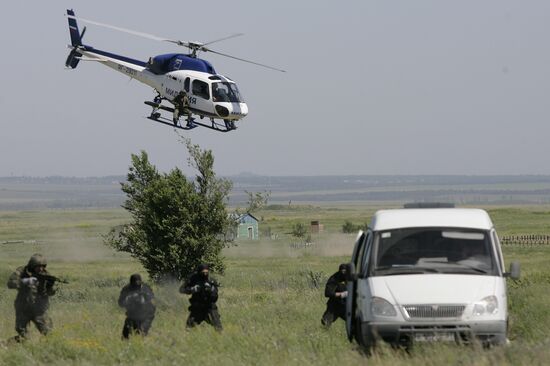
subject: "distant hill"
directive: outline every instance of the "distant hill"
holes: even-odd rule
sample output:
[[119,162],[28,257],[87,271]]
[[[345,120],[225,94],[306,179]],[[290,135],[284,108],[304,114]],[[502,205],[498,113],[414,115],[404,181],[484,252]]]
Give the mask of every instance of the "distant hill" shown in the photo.
[[[465,176],[437,175],[401,176],[397,175],[389,176],[263,176],[251,174],[241,174],[228,177],[233,183],[233,191],[230,198],[232,205],[243,205],[246,200],[246,192],[271,191],[270,202],[275,204],[335,202],[390,203],[433,201],[444,201],[462,204],[550,204],[550,176],[542,175]],[[125,181],[125,176],[87,177],[83,178],[55,176],[51,177],[0,177],[0,210],[17,210],[47,208],[107,208],[120,206],[125,198],[120,189],[120,182]]]
[[126,177],[121,175],[119,176],[89,177],[68,177],[60,176],[38,177],[0,177],[0,185],[5,184],[28,184],[51,185],[55,184],[66,185],[76,184],[77,185],[91,185],[96,184],[100,185],[109,184],[117,184],[120,182],[125,181]]
[[94,177],[80,178],[56,176],[52,177],[0,177],[0,210],[18,210],[48,208],[77,208],[116,207],[122,204],[124,197],[120,189],[120,182],[126,178],[122,176]]

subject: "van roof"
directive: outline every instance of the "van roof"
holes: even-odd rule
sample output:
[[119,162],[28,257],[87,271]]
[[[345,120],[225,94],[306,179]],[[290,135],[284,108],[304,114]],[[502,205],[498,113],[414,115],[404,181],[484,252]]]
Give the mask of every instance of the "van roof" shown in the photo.
[[373,217],[369,226],[373,230],[377,231],[401,228],[426,227],[445,227],[468,228],[485,230],[489,230],[493,228],[493,224],[487,212],[481,209],[453,208],[435,208],[433,209],[404,209],[382,210],[377,211]]

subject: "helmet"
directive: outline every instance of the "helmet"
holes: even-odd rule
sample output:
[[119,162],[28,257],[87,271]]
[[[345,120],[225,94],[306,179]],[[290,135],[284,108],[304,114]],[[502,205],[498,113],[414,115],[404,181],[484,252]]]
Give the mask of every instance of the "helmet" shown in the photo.
[[47,261],[45,257],[38,253],[36,253],[31,256],[27,265],[29,267],[28,268],[32,269],[38,266],[45,266],[47,265]]

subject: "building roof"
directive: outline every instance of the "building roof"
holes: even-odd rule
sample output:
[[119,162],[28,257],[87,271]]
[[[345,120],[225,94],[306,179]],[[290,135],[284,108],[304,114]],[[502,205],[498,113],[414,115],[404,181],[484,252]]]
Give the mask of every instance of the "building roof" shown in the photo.
[[493,228],[493,224],[489,216],[486,211],[479,209],[453,208],[436,208],[434,209],[405,209],[383,210],[377,211],[373,217],[369,226],[373,230],[377,231],[401,228],[426,227],[445,227],[468,228],[486,230]]
[[241,216],[236,217],[236,221],[240,221],[239,222],[243,220],[244,218],[249,217],[253,218],[255,221],[259,221],[256,217],[249,213],[245,213],[243,214],[239,215]]

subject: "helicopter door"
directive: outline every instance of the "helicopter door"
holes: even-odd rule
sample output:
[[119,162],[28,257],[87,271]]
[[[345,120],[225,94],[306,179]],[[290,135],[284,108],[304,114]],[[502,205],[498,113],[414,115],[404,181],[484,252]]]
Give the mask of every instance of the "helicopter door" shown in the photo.
[[201,80],[196,79],[192,81],[191,90],[191,98],[189,98],[190,103],[190,107],[192,108],[210,113],[215,113],[214,109],[213,104],[210,100],[210,86],[208,83]]
[[172,100],[178,95],[182,88],[181,84],[176,77],[173,76],[169,74],[167,74],[162,83],[162,88],[166,97],[170,100]]

